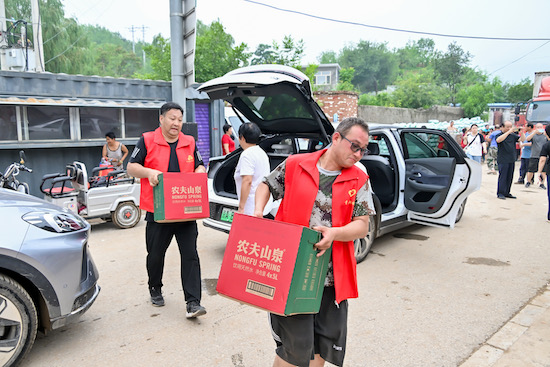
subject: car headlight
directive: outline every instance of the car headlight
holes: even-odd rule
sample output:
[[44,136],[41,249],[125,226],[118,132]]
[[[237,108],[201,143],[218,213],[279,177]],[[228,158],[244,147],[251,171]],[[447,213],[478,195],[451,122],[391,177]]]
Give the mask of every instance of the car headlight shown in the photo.
[[47,231],[60,233],[77,231],[86,227],[86,222],[81,218],[71,213],[65,212],[48,212],[37,211],[33,212],[30,212],[22,216],[22,219],[30,224]]

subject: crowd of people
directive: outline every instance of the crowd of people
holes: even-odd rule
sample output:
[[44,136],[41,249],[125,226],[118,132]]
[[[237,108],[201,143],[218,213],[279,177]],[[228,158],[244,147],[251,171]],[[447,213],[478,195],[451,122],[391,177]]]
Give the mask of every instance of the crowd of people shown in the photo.
[[516,162],[519,161],[519,177],[515,183],[523,185],[527,188],[536,187],[547,191],[549,199],[549,210],[547,219],[550,223],[550,184],[548,174],[550,170],[549,156],[550,146],[550,125],[545,126],[541,123],[534,124],[528,123],[522,127],[518,127],[508,120],[499,126],[480,128],[475,124],[459,132],[452,121],[447,128],[447,132],[452,135],[463,148],[468,157],[480,163],[485,162],[488,168],[487,174],[498,174],[497,199],[517,199],[511,192]]

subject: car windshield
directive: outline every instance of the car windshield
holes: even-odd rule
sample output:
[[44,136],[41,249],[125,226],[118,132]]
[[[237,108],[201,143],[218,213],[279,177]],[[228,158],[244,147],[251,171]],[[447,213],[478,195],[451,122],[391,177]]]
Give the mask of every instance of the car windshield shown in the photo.
[[526,115],[526,119],[531,122],[550,122],[550,101],[536,101],[538,102],[533,102],[529,104],[528,109]]

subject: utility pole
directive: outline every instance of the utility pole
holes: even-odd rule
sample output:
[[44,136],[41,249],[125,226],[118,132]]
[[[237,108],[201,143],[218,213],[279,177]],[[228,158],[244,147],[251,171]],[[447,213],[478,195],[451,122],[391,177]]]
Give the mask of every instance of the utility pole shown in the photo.
[[132,48],[134,55],[135,53],[135,45],[134,34],[137,30],[137,27],[133,27],[135,26],[133,24],[132,26],[128,28],[132,34]]
[[170,19],[171,41],[171,59],[172,81],[172,97],[173,101],[181,105],[184,111],[184,120],[186,117],[186,102],[185,89],[194,83],[194,67],[196,15],[196,0],[170,0]]
[[0,64],[1,70],[8,70],[7,64],[6,53],[6,49],[8,44],[7,39],[7,29],[5,13],[5,0],[0,0]]
[[[44,65],[44,61],[43,40],[41,23],[40,10],[38,2],[40,0],[31,0],[32,23],[34,44],[35,55],[36,61],[36,72],[44,72],[45,68]],[[24,40],[26,45],[27,41],[28,42],[27,38]]]

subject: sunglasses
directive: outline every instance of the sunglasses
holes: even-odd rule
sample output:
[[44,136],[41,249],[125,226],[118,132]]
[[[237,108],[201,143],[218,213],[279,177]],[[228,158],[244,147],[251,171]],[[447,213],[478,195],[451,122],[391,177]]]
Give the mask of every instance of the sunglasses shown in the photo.
[[364,148],[355,143],[351,141],[343,135],[341,133],[342,138],[346,140],[350,143],[350,149],[355,153],[361,151],[361,154],[364,155],[370,153],[370,151],[365,146]]

